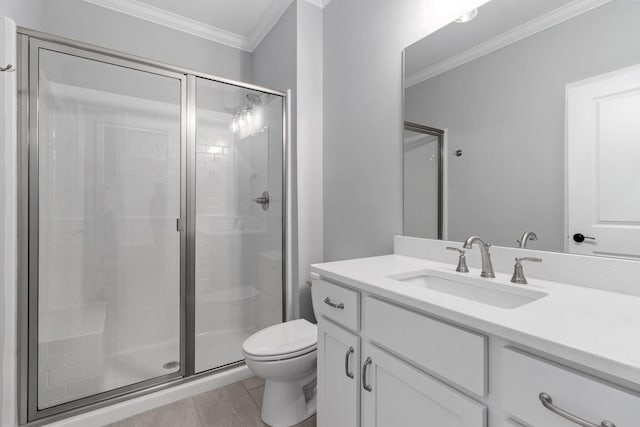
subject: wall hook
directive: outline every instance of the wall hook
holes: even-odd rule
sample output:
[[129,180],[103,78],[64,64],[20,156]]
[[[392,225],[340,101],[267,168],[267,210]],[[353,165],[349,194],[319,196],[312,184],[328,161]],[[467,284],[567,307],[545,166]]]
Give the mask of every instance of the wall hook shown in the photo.
[[0,72],[11,72],[15,71],[12,64],[8,64],[8,65],[4,67],[0,67]]
[[463,151],[460,149],[459,149],[455,151],[455,156],[457,157],[461,157],[463,155]]

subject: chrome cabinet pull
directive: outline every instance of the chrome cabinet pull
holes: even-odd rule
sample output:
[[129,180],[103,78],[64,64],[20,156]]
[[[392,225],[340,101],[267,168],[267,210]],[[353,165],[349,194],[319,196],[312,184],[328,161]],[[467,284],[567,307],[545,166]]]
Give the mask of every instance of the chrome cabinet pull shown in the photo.
[[371,385],[367,384],[366,377],[367,379],[367,372],[368,366],[372,364],[372,360],[369,356],[365,361],[363,365],[362,372],[362,385],[365,390],[371,393],[372,389]]
[[350,346],[345,356],[345,372],[346,376],[352,379],[354,378],[354,374],[349,368],[350,363],[349,363],[351,354],[354,354],[355,350],[353,346]]
[[331,301],[332,300],[328,297],[326,297],[324,301],[325,303],[326,304],[334,308],[342,310],[343,308],[344,310],[344,304],[342,303],[337,304]]
[[583,427],[616,427],[614,423],[606,420],[601,422],[600,424],[595,424],[583,419],[564,410],[554,405],[551,396],[544,392],[539,393],[539,399],[544,407],[554,413],[570,421]]

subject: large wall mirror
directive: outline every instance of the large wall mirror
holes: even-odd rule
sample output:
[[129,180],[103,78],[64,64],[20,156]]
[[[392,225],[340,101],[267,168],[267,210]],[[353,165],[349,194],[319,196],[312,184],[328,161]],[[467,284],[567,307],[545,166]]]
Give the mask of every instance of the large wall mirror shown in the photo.
[[[443,239],[459,241],[478,233],[493,245],[512,246],[524,245],[531,249],[640,259],[640,1],[636,0],[493,0],[405,49],[404,104],[405,115],[404,166],[404,235],[435,238],[440,230]],[[417,136],[406,130],[406,123],[442,131],[442,137]],[[532,231],[521,244],[523,233]]]

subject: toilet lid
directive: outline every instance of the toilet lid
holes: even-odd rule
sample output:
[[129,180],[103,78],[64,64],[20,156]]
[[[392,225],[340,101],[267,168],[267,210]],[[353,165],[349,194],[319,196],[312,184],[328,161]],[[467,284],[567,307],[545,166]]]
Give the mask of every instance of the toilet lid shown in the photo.
[[299,319],[271,326],[257,332],[246,339],[243,345],[243,351],[247,354],[255,356],[274,356],[285,355],[298,352],[313,347],[317,345],[317,326],[303,319]]

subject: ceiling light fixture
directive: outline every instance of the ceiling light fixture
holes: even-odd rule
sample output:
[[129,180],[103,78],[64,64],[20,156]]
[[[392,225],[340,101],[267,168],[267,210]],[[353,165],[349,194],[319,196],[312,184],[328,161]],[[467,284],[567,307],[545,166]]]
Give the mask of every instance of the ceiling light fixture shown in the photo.
[[454,22],[457,23],[465,23],[469,22],[477,17],[478,13],[478,9],[476,8],[458,17]]
[[239,111],[234,114],[231,123],[231,130],[233,134],[238,134],[239,138],[242,139],[248,136],[253,136],[257,133],[263,132],[265,128],[263,121],[263,103],[260,95],[250,93],[246,95],[249,103]]

